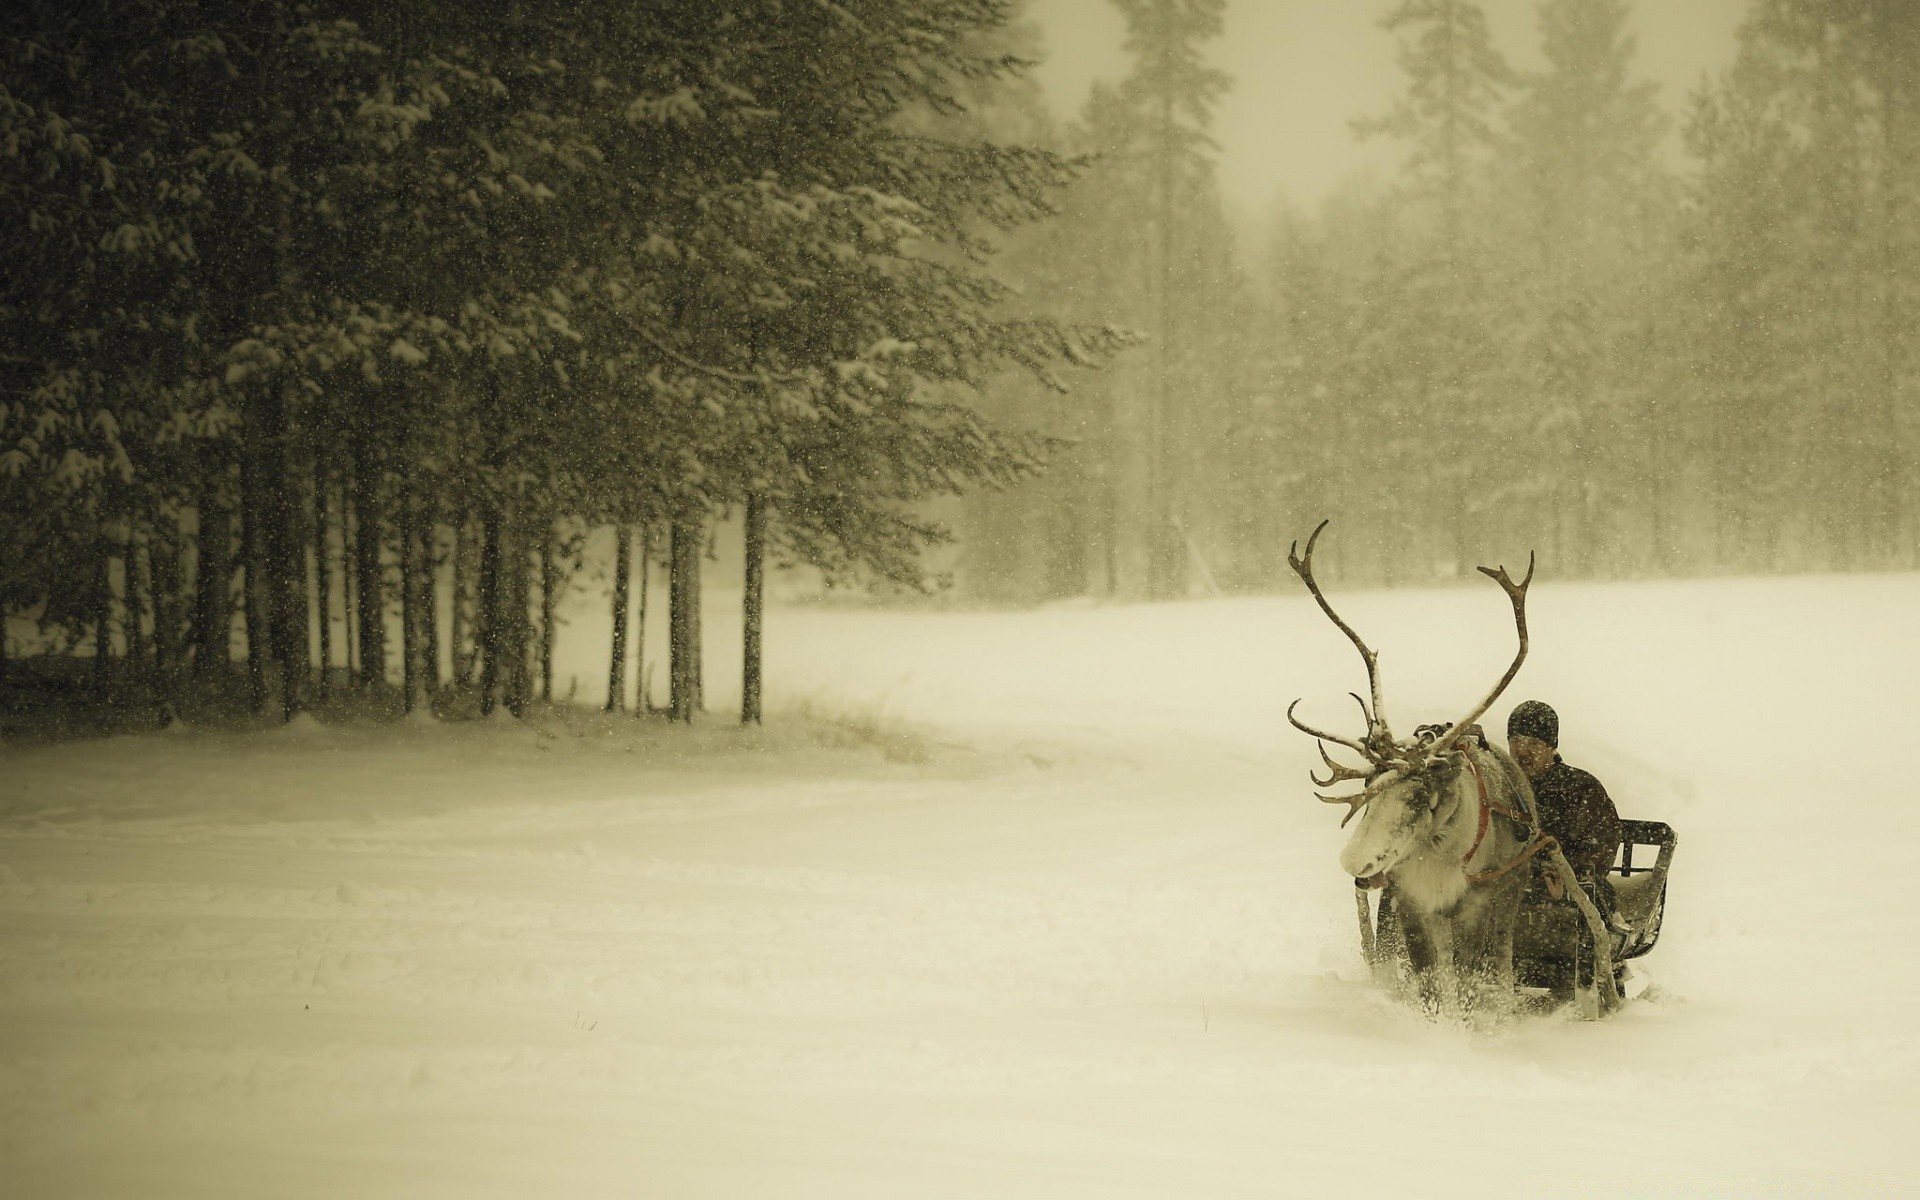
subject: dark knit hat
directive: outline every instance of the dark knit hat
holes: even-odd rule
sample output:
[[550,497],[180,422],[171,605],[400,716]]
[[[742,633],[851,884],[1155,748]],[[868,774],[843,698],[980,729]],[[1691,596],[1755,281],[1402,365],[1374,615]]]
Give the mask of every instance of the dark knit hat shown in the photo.
[[1507,731],[1508,737],[1523,736],[1533,737],[1551,746],[1558,747],[1558,717],[1554,709],[1542,702],[1535,700],[1527,700],[1516,706],[1508,718]]

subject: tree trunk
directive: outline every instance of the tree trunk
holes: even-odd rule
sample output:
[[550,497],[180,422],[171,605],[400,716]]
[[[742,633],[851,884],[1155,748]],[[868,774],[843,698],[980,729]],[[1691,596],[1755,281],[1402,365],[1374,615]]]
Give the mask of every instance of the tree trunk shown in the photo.
[[700,630],[698,613],[702,532],[702,521],[695,510],[687,509],[676,515],[672,526],[670,550],[670,705],[672,720],[689,724],[701,706]]
[[109,659],[111,651],[111,623],[112,591],[110,565],[110,541],[103,527],[95,537],[96,564],[94,606],[94,644],[93,685],[97,694],[104,700],[110,682]]
[[358,519],[351,500],[349,479],[352,472],[350,468],[342,467],[338,484],[340,543],[339,569],[345,677],[350,684],[360,678],[362,659],[358,637],[358,608],[359,598],[358,573],[355,565]]
[[490,716],[497,706],[503,653],[501,577],[502,556],[500,544],[503,522],[500,510],[489,506],[480,522],[480,560],[478,566],[478,606],[475,635],[480,663],[480,711],[483,716]]
[[467,648],[471,623],[467,598],[469,590],[469,573],[466,568],[467,522],[464,518],[453,520],[449,562],[450,586],[450,672],[453,683],[462,688],[472,683],[472,659]]
[[250,533],[249,586],[258,609],[250,609],[250,642],[258,632],[262,651],[277,675],[284,720],[291,720],[301,709],[301,685],[307,670],[309,613],[305,600],[304,539],[298,527],[298,506],[293,504],[285,397],[277,387],[268,386],[256,393],[243,449],[250,477],[244,501]]
[[748,495],[745,511],[745,545],[743,615],[743,671],[741,719],[743,724],[762,724],[762,647],[764,592],[763,570],[766,526],[766,505],[761,496]]
[[691,661],[691,699],[694,712],[705,712],[703,652],[703,571],[704,552],[707,548],[707,532],[704,519],[696,516],[691,527],[690,567],[688,617],[690,632],[688,647]]
[[408,714],[414,712],[419,701],[419,651],[416,565],[415,508],[412,482],[406,480],[401,486],[395,523],[399,551],[403,709]]
[[1874,417],[1879,435],[1868,443],[1882,442],[1884,468],[1878,478],[1883,561],[1900,570],[1910,566],[1911,534],[1907,519],[1911,505],[1907,475],[1909,433],[1903,415],[1910,376],[1907,351],[1912,331],[1901,301],[1905,259],[1901,235],[1908,215],[1902,207],[1916,164],[1906,118],[1915,96],[1912,60],[1915,47],[1914,26],[1908,17],[1907,38],[1899,36],[1895,3],[1873,5],[1873,31],[1879,51],[1873,56],[1873,73],[1881,111],[1877,190],[1881,208],[1874,229],[1879,298],[1877,335],[1881,345]]
[[361,439],[354,449],[354,505],[357,521],[355,544],[358,581],[358,615],[362,686],[368,688],[384,686],[386,677],[385,658],[384,600],[378,463],[376,453],[368,441]]
[[653,711],[651,692],[648,682],[645,650],[651,549],[651,525],[641,522],[638,552],[639,565],[638,600],[634,631],[635,653],[636,696],[634,710],[637,714],[645,715]]
[[[1175,278],[1175,232],[1181,217],[1175,183],[1179,142],[1175,113],[1177,100],[1170,75],[1161,95],[1157,153],[1157,278],[1153,289],[1156,297],[1155,378],[1147,424],[1149,459],[1147,520],[1148,596],[1154,599],[1179,598],[1186,590],[1185,558],[1178,528],[1182,522],[1184,481],[1179,470],[1179,440],[1174,425],[1174,363],[1181,345],[1176,327]],[[1168,71],[1178,50],[1171,39],[1163,39],[1162,47]]]
[[123,558],[123,584],[127,655],[127,680],[137,690],[142,690],[149,682],[145,621],[149,589],[143,576],[141,545],[143,541],[138,499],[134,489],[129,488],[126,515],[125,547]]
[[551,704],[553,679],[553,651],[555,636],[555,623],[554,619],[558,596],[558,567],[555,554],[554,539],[556,535],[552,521],[544,522],[540,546],[540,620],[538,652],[540,675],[540,696],[543,702]]
[[[314,614],[308,603],[306,538],[293,466],[290,385],[268,384],[258,392],[261,477],[256,481],[265,506],[258,510],[263,521],[267,598],[272,607],[269,627],[273,657],[279,669],[283,720],[290,721],[303,709],[303,690],[310,667],[310,631]],[[287,189],[274,188],[267,193],[273,208],[274,296],[287,312],[304,297],[300,257],[294,251],[294,199]],[[286,77],[262,60],[263,84],[270,112],[290,107],[281,97]]]
[[624,684],[628,630],[629,584],[631,569],[631,529],[622,523],[616,527],[616,559],[613,578],[612,603],[612,630],[608,687],[604,711],[612,712],[624,709]]
[[301,506],[296,503],[284,447],[275,443],[267,492],[270,503],[265,531],[267,536],[269,600],[275,606],[270,626],[282,689],[283,719],[290,720],[303,709],[303,688],[309,669],[311,611],[307,602],[306,539],[300,525]]
[[417,552],[421,572],[420,582],[422,677],[426,695],[430,698],[439,693],[442,678],[440,666],[440,624],[438,616],[438,570],[436,506],[429,499],[416,515],[416,530],[420,540]]
[[531,561],[530,549],[521,526],[512,513],[503,524],[504,543],[502,550],[508,596],[506,625],[508,664],[506,703],[513,717],[524,718],[530,697],[529,663],[531,647],[529,610]]
[[262,504],[259,495],[259,471],[252,452],[243,455],[241,497],[241,551],[243,566],[243,598],[242,611],[246,642],[250,709],[257,714],[265,713],[269,697],[269,660],[271,656],[271,641],[267,626],[267,603],[264,594],[264,550],[260,516]]
[[161,709],[161,725],[167,724],[172,707],[178,702],[178,668],[181,629],[180,608],[182,602],[181,537],[177,511],[158,514],[153,522],[149,551],[153,583],[154,634],[153,639],[155,689]]
[[196,551],[195,675],[205,676],[224,668],[231,658],[234,514],[221,497],[217,475],[227,472],[223,465],[210,471],[199,506]]
[[330,687],[329,674],[332,658],[332,590],[333,573],[329,545],[330,518],[325,466],[316,458],[312,473],[312,514],[314,590],[314,601],[318,619],[318,660],[315,675],[316,700],[323,701],[328,698]]

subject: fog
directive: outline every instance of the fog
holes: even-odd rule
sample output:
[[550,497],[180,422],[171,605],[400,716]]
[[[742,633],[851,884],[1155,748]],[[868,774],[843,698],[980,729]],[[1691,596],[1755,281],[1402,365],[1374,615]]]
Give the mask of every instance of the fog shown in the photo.
[[1017,391],[998,412],[1050,413],[1047,427],[1072,442],[1051,476],[1007,500],[975,504],[967,560],[980,591],[1012,598],[1079,593],[1172,595],[1291,585],[1279,548],[1326,515],[1346,525],[1356,576],[1387,585],[1464,577],[1475,564],[1534,551],[1561,578],[1898,568],[1913,562],[1914,361],[1905,313],[1914,298],[1915,140],[1904,125],[1913,33],[1896,8],[1827,25],[1791,4],[1766,20],[1743,4],[1186,5],[1181,24],[1064,0],[1031,8],[1046,59],[1036,79],[1070,146],[1105,155],[1058,227],[1032,235],[1034,301],[1121,318],[1144,342],[1064,402]]
[[[1232,211],[1246,219],[1264,211],[1282,194],[1307,207],[1320,205],[1354,173],[1389,173],[1400,158],[1390,146],[1355,139],[1351,119],[1380,110],[1403,83],[1396,63],[1397,41],[1378,26],[1396,5],[1386,0],[1337,4],[1303,0],[1229,0],[1224,10],[1222,35],[1205,46],[1205,57],[1232,77],[1232,88],[1220,99],[1213,128],[1221,193]],[[1732,65],[1736,30],[1747,11],[1747,0],[1700,0],[1684,4],[1640,0],[1627,4],[1627,29],[1635,39],[1634,75],[1660,87],[1663,108],[1677,116],[1704,80]],[[1077,116],[1096,80],[1117,81],[1126,74],[1125,19],[1111,0],[1034,0],[1028,10],[1043,36],[1044,52],[1034,71],[1053,113],[1066,120]],[[1537,70],[1546,66],[1539,39],[1539,0],[1494,0],[1481,4],[1495,41],[1518,69]],[[1662,146],[1677,165],[1683,150],[1676,130]]]
[[[19,0],[0,14],[0,1174],[30,1195],[1223,1195],[1366,1190],[1477,1196],[1496,1153],[1517,1195],[1911,1191],[1912,969],[1899,957],[1916,831],[1901,798],[1920,512],[1920,9],[1898,0],[1399,0],[1352,4],[1233,0],[506,0],[481,6],[386,0]],[[1383,648],[1394,712],[1453,720],[1522,643],[1527,661],[1490,725],[1524,694],[1561,706],[1569,754],[1606,777],[1626,813],[1680,830],[1670,939],[1608,1021],[1419,1010],[1374,984],[1358,961],[1333,824],[1310,794],[1314,739],[1286,728],[1289,700],[1326,721],[1362,668],[1305,593],[1292,551],[1317,530],[1317,579]],[[1646,1175],[1594,1184],[1595,1145],[1647,1152]],[[1479,572],[1532,579],[1532,631]],[[1454,1121],[1483,1104],[1490,1135],[1464,1139]]]

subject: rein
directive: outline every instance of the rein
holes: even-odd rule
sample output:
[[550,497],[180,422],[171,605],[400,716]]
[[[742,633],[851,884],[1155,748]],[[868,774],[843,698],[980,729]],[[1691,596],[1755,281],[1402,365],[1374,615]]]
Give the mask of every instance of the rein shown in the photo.
[[1551,835],[1539,834],[1532,839],[1511,859],[1500,867],[1484,872],[1467,874],[1466,878],[1469,885],[1491,882],[1499,879],[1521,866],[1540,853],[1550,850],[1559,850],[1559,843]]
[[[1464,868],[1481,846],[1489,829],[1491,815],[1496,814],[1530,828],[1534,825],[1528,815],[1493,804],[1484,776],[1471,751],[1463,748],[1461,752],[1474,778],[1478,794],[1478,818],[1475,838],[1461,861]],[[1534,837],[1511,859],[1499,867],[1483,872],[1469,872],[1466,877],[1469,884],[1492,882],[1510,873],[1542,851],[1557,844],[1551,836],[1536,832]]]

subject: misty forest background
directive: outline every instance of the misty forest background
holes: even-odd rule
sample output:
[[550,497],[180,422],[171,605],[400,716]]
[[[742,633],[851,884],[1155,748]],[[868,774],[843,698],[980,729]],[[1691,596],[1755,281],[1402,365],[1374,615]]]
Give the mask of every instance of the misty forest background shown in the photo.
[[[1225,0],[1121,0],[1131,69],[1062,125],[1022,67],[1047,49],[1017,0],[518,0],[483,6],[325,0],[20,0],[0,16],[0,586],[10,704],[55,681],[160,719],[224,701],[284,717],[355,694],[408,710],[493,711],[551,697],[556,598],[583,577],[615,591],[610,706],[654,707],[618,684],[633,654],[667,656],[665,710],[685,720],[700,708],[700,578],[723,524],[746,592],[746,717],[757,720],[762,565],[807,567],[839,589],[1017,603],[1080,596],[1151,599],[1286,586],[1286,545],[1328,514],[1340,523],[1322,574],[1357,584],[1436,584],[1536,548],[1556,579],[1915,567],[1914,316],[1920,309],[1920,11],[1900,0],[1753,0],[1733,67],[1681,98],[1638,82],[1625,0],[1542,0],[1539,72],[1511,69],[1474,3],[1400,0],[1378,33],[1401,45],[1402,89],[1354,127],[1404,150],[1396,175],[1348,183],[1314,213],[1278,201],[1251,237],[1230,218],[1215,183],[1208,116],[1232,81],[1205,65]],[[651,591],[670,608],[668,647],[629,646],[644,630]]]

